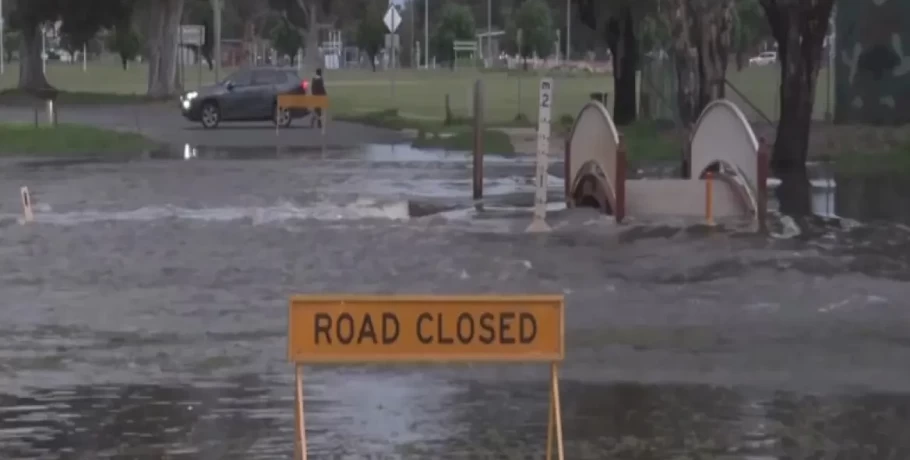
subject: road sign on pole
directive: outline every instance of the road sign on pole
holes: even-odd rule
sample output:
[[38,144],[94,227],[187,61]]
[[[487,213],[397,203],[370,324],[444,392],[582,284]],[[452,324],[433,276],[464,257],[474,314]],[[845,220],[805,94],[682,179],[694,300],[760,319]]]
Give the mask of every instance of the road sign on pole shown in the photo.
[[387,27],[390,33],[394,33],[400,25],[401,21],[401,17],[396,7],[392,5],[389,8],[383,18],[383,21]]

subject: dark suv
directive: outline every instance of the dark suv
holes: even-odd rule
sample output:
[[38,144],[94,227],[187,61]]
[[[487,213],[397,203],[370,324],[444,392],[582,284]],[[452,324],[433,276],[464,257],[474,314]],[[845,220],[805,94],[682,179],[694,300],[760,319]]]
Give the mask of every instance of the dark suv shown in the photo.
[[215,128],[223,121],[272,121],[282,127],[288,127],[294,118],[303,118],[310,112],[305,109],[287,109],[277,113],[277,95],[282,94],[307,94],[307,82],[299,77],[295,69],[274,67],[257,67],[237,71],[219,83],[185,93],[180,99],[182,114],[188,120],[201,123],[204,128]]

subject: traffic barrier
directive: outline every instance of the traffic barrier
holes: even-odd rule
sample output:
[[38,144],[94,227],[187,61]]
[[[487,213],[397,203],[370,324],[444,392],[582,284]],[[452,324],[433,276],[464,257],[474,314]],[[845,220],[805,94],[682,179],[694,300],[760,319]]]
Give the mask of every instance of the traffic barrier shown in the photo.
[[32,202],[28,188],[29,187],[24,186],[20,188],[21,201],[23,208],[23,219],[25,223],[33,222],[34,218]]
[[299,295],[290,298],[288,322],[288,360],[295,364],[296,446],[300,460],[307,460],[302,368],[304,364],[355,363],[451,363],[484,362],[491,363],[550,362],[550,393],[546,459],[551,459],[555,434],[557,459],[564,460],[564,452],[558,378],[558,363],[564,359],[564,297],[560,295],[520,296],[409,296]]
[[[321,109],[322,113],[321,121],[321,133],[325,135],[325,127],[327,123],[327,110],[329,107],[329,98],[325,95],[297,94],[283,94],[278,96],[276,107],[276,121],[282,109],[308,109],[312,111],[315,109]],[[276,123],[276,134],[279,128],[278,123]]]

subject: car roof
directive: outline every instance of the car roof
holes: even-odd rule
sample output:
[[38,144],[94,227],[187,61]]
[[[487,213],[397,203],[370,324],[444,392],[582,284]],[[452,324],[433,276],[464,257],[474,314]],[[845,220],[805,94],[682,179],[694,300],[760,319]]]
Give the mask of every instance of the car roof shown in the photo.
[[260,70],[276,72],[286,72],[297,73],[297,69],[295,67],[281,66],[251,66],[247,67],[242,67],[236,71],[253,71]]

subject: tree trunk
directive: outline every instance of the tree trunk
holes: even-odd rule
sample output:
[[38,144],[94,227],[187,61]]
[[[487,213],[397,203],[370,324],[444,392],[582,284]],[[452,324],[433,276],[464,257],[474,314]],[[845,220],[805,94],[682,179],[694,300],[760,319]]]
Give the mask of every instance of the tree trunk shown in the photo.
[[179,94],[181,89],[178,81],[177,66],[179,26],[185,0],[157,0],[149,7],[149,48],[148,71],[148,96],[156,98],[168,98]]
[[630,124],[636,121],[637,115],[637,90],[638,52],[638,43],[634,29],[634,21],[631,10],[628,6],[623,6],[618,14],[609,20],[607,28],[607,43],[613,57],[614,91],[614,103],[613,118],[615,123],[620,126]]
[[778,43],[778,51],[781,70],[780,103],[781,111],[772,158],[772,169],[782,182],[777,191],[781,212],[793,216],[806,216],[812,213],[810,185],[806,165],[817,78],[824,39],[826,35],[834,0],[804,0],[799,2],[779,0],[760,0],[773,34]]
[[26,29],[22,33],[20,45],[20,56],[21,64],[19,70],[19,77],[18,88],[23,90],[34,91],[46,90],[52,88],[46,78],[41,57],[42,48],[41,37],[41,29],[37,26],[33,26],[30,31]]

